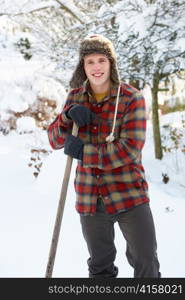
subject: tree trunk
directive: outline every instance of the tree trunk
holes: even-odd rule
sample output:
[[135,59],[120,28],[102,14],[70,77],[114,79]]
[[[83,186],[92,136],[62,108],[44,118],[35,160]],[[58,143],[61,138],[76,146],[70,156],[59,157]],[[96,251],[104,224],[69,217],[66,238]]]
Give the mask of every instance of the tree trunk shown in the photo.
[[162,159],[163,155],[162,147],[161,143],[160,126],[159,122],[158,105],[158,96],[159,78],[159,74],[156,74],[156,77],[155,75],[153,80],[152,97],[152,116],[153,130],[154,146],[155,154],[155,158],[160,159]]
[[140,84],[139,80],[134,80],[130,79],[129,82],[129,84],[135,87],[136,89],[140,90]]

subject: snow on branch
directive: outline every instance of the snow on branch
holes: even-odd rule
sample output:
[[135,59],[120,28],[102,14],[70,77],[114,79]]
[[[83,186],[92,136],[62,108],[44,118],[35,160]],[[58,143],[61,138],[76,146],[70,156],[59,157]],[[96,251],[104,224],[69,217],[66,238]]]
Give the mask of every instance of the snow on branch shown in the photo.
[[59,7],[55,0],[47,1],[40,1],[38,4],[38,0],[36,3],[34,0],[30,1],[26,1],[22,0],[23,1],[18,1],[20,2],[15,4],[17,5],[12,6],[12,3],[9,1],[3,1],[1,5],[1,9],[0,16],[6,15],[7,16],[17,16],[25,14],[30,14],[34,12],[47,9],[51,7],[55,7],[57,8]]
[[84,15],[78,8],[74,3],[72,0],[56,0],[56,2],[58,2],[61,6],[62,7],[68,12],[74,16],[72,17],[74,17],[79,20],[81,24],[82,22],[82,24],[87,22],[88,21],[87,16]]
[[54,7],[58,8],[59,6],[56,2],[55,0],[47,1],[42,1],[38,2],[33,1],[35,0],[29,1],[28,1],[23,0],[15,3],[13,7],[11,1],[2,1],[1,5],[1,9],[0,16],[6,15],[13,16],[11,15],[16,16],[24,14],[28,14],[32,13],[36,11],[44,10],[49,8]]
[[62,8],[65,10],[75,18],[82,24],[87,23],[88,19],[79,9],[74,3],[72,0],[57,0],[45,1],[35,2],[34,0],[30,1],[26,1],[22,0],[12,7],[12,5],[11,1],[3,1],[0,3],[4,10],[0,11],[0,16],[6,15],[9,16],[17,16],[27,14],[31,14],[38,11],[44,10],[50,8]]

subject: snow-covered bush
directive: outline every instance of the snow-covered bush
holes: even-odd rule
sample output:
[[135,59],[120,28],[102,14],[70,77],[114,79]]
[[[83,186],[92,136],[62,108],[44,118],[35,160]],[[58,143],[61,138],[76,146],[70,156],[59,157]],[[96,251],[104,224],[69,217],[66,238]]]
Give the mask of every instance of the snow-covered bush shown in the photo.
[[19,134],[30,133],[31,133],[35,130],[36,124],[34,118],[30,117],[22,117],[18,119],[16,123],[17,131]]
[[35,119],[36,126],[46,129],[49,124],[61,109],[66,97],[66,92],[63,86],[57,81],[51,77],[50,78],[52,70],[45,70],[47,71],[46,75],[41,73],[40,69],[42,66],[39,61],[35,60],[26,62],[23,58],[17,57],[8,61],[0,61],[0,67],[1,71],[0,76],[0,82],[1,86],[0,95],[0,129],[3,133],[7,133],[13,129],[17,129],[17,119],[24,117],[31,117]]

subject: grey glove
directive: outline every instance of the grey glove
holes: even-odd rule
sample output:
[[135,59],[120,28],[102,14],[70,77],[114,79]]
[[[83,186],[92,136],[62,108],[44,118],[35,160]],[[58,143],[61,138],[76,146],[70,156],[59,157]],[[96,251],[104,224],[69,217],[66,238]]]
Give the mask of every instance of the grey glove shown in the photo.
[[72,135],[68,135],[65,141],[64,148],[64,153],[74,158],[81,160],[83,159],[83,148],[84,144],[81,140],[81,139]]
[[94,113],[90,111],[90,109],[82,105],[76,104],[74,104],[65,112],[66,116],[68,119],[72,119],[76,124],[79,127],[87,125],[89,125],[95,117],[95,115]]

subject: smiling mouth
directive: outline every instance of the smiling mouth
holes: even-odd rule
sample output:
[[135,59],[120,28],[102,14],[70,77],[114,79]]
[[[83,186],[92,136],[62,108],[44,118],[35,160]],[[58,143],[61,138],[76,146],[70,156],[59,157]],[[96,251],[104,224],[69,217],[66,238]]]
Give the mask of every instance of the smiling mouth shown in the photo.
[[97,78],[101,77],[104,73],[96,73],[92,74],[92,76]]

